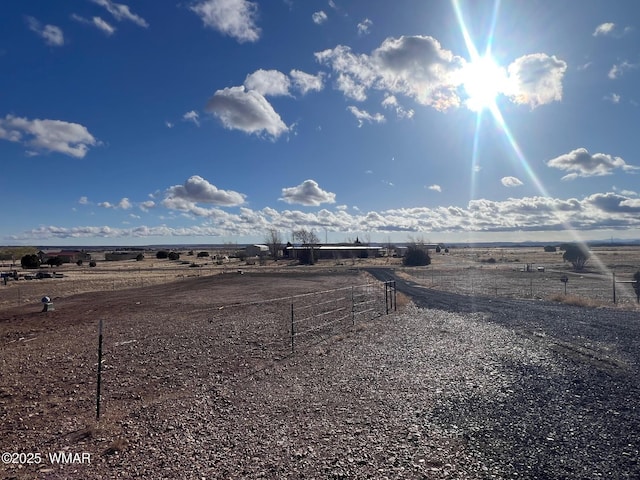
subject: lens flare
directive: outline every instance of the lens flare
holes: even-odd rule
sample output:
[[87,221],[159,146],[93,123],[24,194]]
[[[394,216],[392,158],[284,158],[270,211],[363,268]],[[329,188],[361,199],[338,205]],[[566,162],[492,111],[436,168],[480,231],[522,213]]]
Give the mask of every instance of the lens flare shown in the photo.
[[[508,78],[504,68],[500,67],[492,58],[491,52],[500,4],[500,0],[495,0],[491,25],[487,38],[487,44],[484,54],[480,54],[470,35],[464,19],[459,0],[452,0],[454,11],[469,54],[470,60],[463,72],[462,84],[469,98],[466,102],[468,107],[476,112],[477,118],[473,144],[471,163],[471,184],[470,199],[474,199],[475,193],[476,173],[478,165],[478,156],[479,136],[482,114],[486,109],[491,115],[495,123],[502,131],[520,164],[533,184],[542,196],[550,198],[548,191],[536,174],[509,128],[496,102],[497,95],[508,92]],[[557,210],[553,210],[553,214],[563,226],[574,242],[586,243],[578,231],[574,229],[567,217]],[[591,257],[599,270],[609,275],[613,273],[600,259],[596,254],[592,253]],[[625,285],[622,290],[631,290]]]

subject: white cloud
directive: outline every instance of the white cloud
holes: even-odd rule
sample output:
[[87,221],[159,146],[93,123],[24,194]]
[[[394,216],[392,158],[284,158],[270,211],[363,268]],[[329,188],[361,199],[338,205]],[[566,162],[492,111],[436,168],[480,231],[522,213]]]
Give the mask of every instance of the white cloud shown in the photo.
[[607,22],[598,25],[592,35],[595,37],[602,36],[608,36],[616,38],[620,38],[625,35],[633,31],[633,28],[628,26],[623,28],[621,32],[620,29],[615,23]]
[[99,29],[108,35],[112,35],[115,31],[116,29],[106,21],[99,17],[93,17],[92,20],[94,25]]
[[630,70],[638,67],[638,65],[632,64],[628,61],[624,61],[619,64],[614,64],[608,73],[608,78],[612,79],[616,79],[621,77],[624,73]]
[[40,21],[39,21],[33,17],[28,16],[26,18],[29,29],[36,33],[45,40],[45,44],[52,46],[60,46],[64,45],[64,38],[63,31],[57,26],[47,24],[43,26]]
[[604,99],[605,100],[609,101],[614,104],[619,104],[621,100],[621,95],[615,93],[611,93],[611,94],[605,96]]
[[382,102],[382,107],[395,110],[396,114],[398,118],[412,118],[414,115],[414,109],[406,109],[401,105],[399,103],[395,95],[387,95]]
[[349,97],[362,102],[367,98],[367,90],[372,88],[385,91],[390,94],[400,93],[409,96],[419,103],[443,111],[460,105],[460,100],[456,91],[459,84],[459,72],[464,64],[464,59],[454,55],[449,51],[444,49],[436,39],[426,36],[403,36],[399,38],[388,38],[370,55],[354,54],[349,47],[340,45],[334,48],[315,53],[316,60],[329,66],[337,73],[336,87]]
[[133,206],[129,199],[125,197],[124,196],[117,204],[113,204],[107,201],[98,203],[98,206],[108,209],[117,209],[128,210],[132,208]]
[[174,124],[172,122],[166,121],[165,122],[165,126],[170,129],[174,127]]
[[549,167],[571,172],[561,179],[566,180],[572,180],[578,177],[602,176],[612,174],[615,169],[621,169],[624,171],[638,170],[640,167],[633,166],[628,164],[620,157],[616,157],[607,154],[597,153],[592,155],[584,148],[578,148],[566,154],[561,155],[546,162]]
[[606,22],[608,23],[603,23],[597,26],[595,30],[592,35],[595,36],[606,36],[612,34],[615,28],[615,24],[610,22]]
[[293,84],[303,95],[311,91],[320,91],[324,88],[323,81],[324,74],[322,72],[315,75],[309,74],[299,70],[293,69],[289,74],[293,82]]
[[514,103],[527,104],[534,108],[541,105],[561,100],[563,91],[562,82],[567,66],[566,62],[555,57],[542,53],[521,56],[508,66],[510,88],[508,94]]
[[374,23],[370,20],[371,19],[365,18],[362,22],[358,23],[357,28],[358,34],[361,35],[369,34],[370,33],[370,29],[373,24]]
[[4,119],[0,118],[0,139],[21,143],[35,151],[29,150],[31,155],[41,151],[56,152],[83,159],[90,147],[99,143],[89,132],[86,127],[79,124],[56,120],[43,120],[37,119],[33,120],[7,115]]
[[100,17],[95,16],[90,20],[76,14],[72,14],[71,17],[74,20],[80,23],[93,26],[109,36],[115,33],[116,29],[111,25]]
[[365,121],[371,123],[381,123],[385,122],[385,116],[379,113],[371,114],[365,110],[361,110],[354,106],[348,106],[347,109],[349,111],[355,116],[358,121],[358,127],[362,127],[362,126]]
[[309,206],[317,206],[323,203],[335,203],[335,193],[328,192],[323,190],[319,187],[318,183],[313,180],[308,179],[298,186],[285,188],[282,189],[282,197],[279,199],[291,204],[299,204]]
[[523,184],[522,183],[519,178],[513,177],[501,177],[503,178],[499,181],[506,187],[518,187]]
[[196,111],[192,110],[190,111],[185,113],[182,117],[184,121],[188,121],[193,123],[198,126],[200,126],[199,118],[199,114]]
[[146,200],[148,201],[141,202],[139,205],[140,210],[146,212],[150,209],[155,207],[156,205],[156,203],[152,200]]
[[235,39],[240,43],[257,41],[260,37],[261,31],[255,24],[259,4],[245,0],[203,0],[189,8],[198,15],[202,20],[205,26],[212,28]]
[[121,209],[127,210],[132,208],[132,205],[129,199],[125,197],[126,198],[122,198],[118,204],[117,207]]
[[327,21],[328,17],[324,11],[319,11],[314,13],[313,12],[312,18],[313,22],[318,25],[320,25]]
[[164,199],[161,203],[166,207],[174,210],[189,211],[197,211],[196,203],[202,203],[223,206],[235,206],[242,205],[245,201],[245,195],[231,190],[223,190],[219,189],[200,176],[194,175],[189,178],[183,185],[176,185],[171,187],[166,190]]
[[282,72],[275,70],[267,70],[259,69],[246,77],[244,84],[247,90],[254,90],[264,96],[284,96],[289,95],[290,81],[288,77]]
[[127,20],[132,22],[141,27],[147,28],[149,25],[146,20],[138,15],[133,13],[127,5],[115,3],[111,0],[90,0],[94,3],[103,7],[118,21]]
[[365,231],[373,233],[406,232],[454,233],[459,232],[541,232],[564,231],[569,225],[584,232],[606,229],[640,229],[640,199],[610,192],[593,194],[581,200],[573,198],[563,199],[547,197],[534,197],[512,198],[502,201],[481,199],[469,201],[466,206],[414,207],[364,212],[354,206],[351,213],[343,208],[336,208],[333,212],[323,208],[317,211],[283,210],[279,211],[268,207],[257,211],[242,207],[237,214],[218,209],[194,209],[189,214],[207,219],[205,224],[185,227],[155,226],[140,226],[124,229],[119,229],[106,226],[82,226],[71,228],[55,226],[44,226],[8,238],[19,241],[59,238],[130,238],[167,237],[262,236],[267,228],[276,228],[282,231],[303,228],[327,229],[332,232],[358,232]]
[[237,129],[249,133],[259,134],[264,131],[275,138],[288,131],[287,127],[268,101],[259,93],[252,90],[246,91],[243,85],[216,91],[214,95],[207,101],[206,110],[219,118],[225,127],[231,129]]
[[435,38],[427,36],[403,36],[399,38],[387,38],[372,54],[372,58],[377,68],[381,83],[387,91],[402,93],[413,98],[419,103],[430,106],[438,110],[446,110],[459,105],[460,101],[456,92],[457,84],[456,77],[465,62],[462,58],[443,48]]
[[79,204],[84,205],[90,204],[87,196],[81,196],[79,200],[78,201]]
[[442,190],[441,186],[437,184],[434,184],[427,187],[430,190],[438,192],[442,192]]

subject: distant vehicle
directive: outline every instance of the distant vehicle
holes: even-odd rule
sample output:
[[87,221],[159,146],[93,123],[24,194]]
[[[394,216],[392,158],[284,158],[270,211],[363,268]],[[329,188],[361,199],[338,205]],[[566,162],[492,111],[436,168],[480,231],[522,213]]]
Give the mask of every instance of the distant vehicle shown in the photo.
[[38,272],[35,276],[35,278],[40,279],[50,278],[54,278],[54,277],[53,273],[49,272]]
[[538,272],[543,272],[545,271],[545,267],[543,266],[538,266],[537,269]]

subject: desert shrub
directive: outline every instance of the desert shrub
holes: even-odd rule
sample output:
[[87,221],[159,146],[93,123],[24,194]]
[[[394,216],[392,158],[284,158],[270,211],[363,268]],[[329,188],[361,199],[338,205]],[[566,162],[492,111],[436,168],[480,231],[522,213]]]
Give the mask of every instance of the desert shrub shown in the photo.
[[76,264],[77,266],[81,266],[83,265],[83,261],[84,260],[81,259],[77,260]]
[[571,263],[575,270],[582,270],[589,259],[591,253],[586,245],[582,244],[567,244],[565,247],[565,251],[563,255],[563,260]]
[[176,252],[170,252],[168,255],[168,259],[171,260],[179,260],[180,256],[180,254]]
[[208,257],[210,256],[209,252],[203,251],[202,252],[198,252],[197,257]]
[[164,250],[161,250],[156,253],[156,258],[159,259],[164,259],[168,258],[169,254],[169,252]]
[[62,259],[60,257],[56,256],[56,257],[49,257],[45,263],[51,267],[55,266],[57,267],[62,265],[63,263]]
[[91,260],[89,264],[89,268],[90,267],[92,268],[97,266],[97,265],[96,261],[92,260]]
[[436,246],[435,251],[437,253],[441,253],[441,248],[438,244],[438,246]]
[[21,264],[22,268],[27,269],[35,269],[39,268],[40,264],[41,264],[40,259],[38,256],[34,254],[29,254],[31,255],[24,255],[21,259]]
[[140,253],[136,256],[136,261],[141,261],[145,259],[144,254]]
[[430,257],[425,249],[419,245],[410,245],[407,249],[405,256],[403,258],[403,266],[425,266],[430,265],[431,261]]
[[299,251],[298,258],[300,265],[311,265],[315,264],[317,260],[317,256],[313,248],[307,248]]
[[546,245],[548,246],[544,246],[544,251],[546,252],[550,252],[552,253],[557,251],[557,249],[556,247],[551,245]]

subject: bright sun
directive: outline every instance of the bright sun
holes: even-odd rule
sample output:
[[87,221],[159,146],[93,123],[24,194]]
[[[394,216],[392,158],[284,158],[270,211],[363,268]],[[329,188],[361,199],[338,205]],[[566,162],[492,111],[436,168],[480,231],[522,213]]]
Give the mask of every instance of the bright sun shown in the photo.
[[466,65],[462,73],[462,83],[468,96],[466,102],[468,107],[472,110],[478,112],[486,108],[492,107],[495,103],[497,95],[506,91],[507,77],[504,68],[498,66],[490,56],[483,56],[476,59]]

